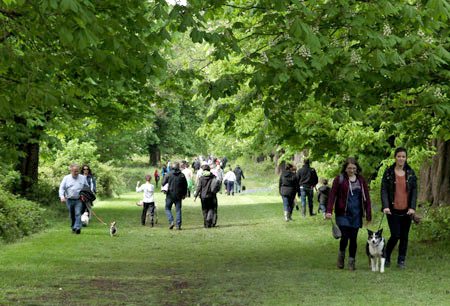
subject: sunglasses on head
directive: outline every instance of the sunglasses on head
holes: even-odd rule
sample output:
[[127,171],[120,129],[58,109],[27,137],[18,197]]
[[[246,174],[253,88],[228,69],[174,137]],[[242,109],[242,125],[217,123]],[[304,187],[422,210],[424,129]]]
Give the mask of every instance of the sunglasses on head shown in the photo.
[[83,170],[89,170],[89,168],[83,168]]

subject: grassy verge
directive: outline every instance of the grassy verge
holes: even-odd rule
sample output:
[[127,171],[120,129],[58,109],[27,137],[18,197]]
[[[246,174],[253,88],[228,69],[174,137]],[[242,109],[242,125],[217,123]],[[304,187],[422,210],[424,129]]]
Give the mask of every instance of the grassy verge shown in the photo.
[[331,237],[330,224],[319,217],[302,218],[296,210],[293,222],[283,222],[281,198],[274,191],[232,196],[219,195],[219,227],[204,230],[199,201],[185,200],[183,204],[183,231],[169,230],[163,208],[164,198],[159,192],[155,197],[159,209],[159,224],[153,229],[141,226],[139,221],[140,209],[135,204],[142,194],[128,193],[115,200],[97,202],[94,208],[99,217],[106,222],[117,220],[119,235],[113,239],[109,235],[109,228],[92,219],[91,224],[78,235],[71,235],[67,215],[56,221],[52,228],[14,244],[1,246],[0,255],[0,304],[49,305],[316,305],[447,305],[450,298],[450,244],[443,242],[428,245],[411,240],[407,261],[408,269],[404,271],[389,267],[385,274],[374,273],[369,270],[364,252],[365,228],[360,232],[356,271],[338,270],[335,266],[338,242]]

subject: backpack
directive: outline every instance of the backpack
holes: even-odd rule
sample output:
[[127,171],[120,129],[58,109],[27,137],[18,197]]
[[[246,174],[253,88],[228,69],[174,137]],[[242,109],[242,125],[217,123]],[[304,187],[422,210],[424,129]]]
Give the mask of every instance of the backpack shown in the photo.
[[210,187],[209,189],[211,193],[216,194],[220,191],[221,183],[216,177],[213,177],[211,180],[209,187]]
[[84,187],[80,192],[80,197],[81,199],[84,203],[89,202],[93,202],[96,198],[95,194],[92,192],[90,188],[86,187]]

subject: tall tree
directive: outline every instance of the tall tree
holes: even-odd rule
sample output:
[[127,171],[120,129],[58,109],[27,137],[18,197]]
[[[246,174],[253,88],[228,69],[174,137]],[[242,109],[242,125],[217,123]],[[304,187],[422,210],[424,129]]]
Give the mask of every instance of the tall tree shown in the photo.
[[156,95],[151,84],[153,80],[164,74],[166,63],[160,54],[170,37],[166,29],[171,20],[166,12],[167,6],[164,0],[146,1],[142,0],[118,1],[100,0],[96,1],[74,0],[55,1],[51,0],[29,1],[18,0],[0,2],[0,14],[3,24],[0,36],[0,102],[4,107],[0,119],[2,123],[0,131],[2,153],[11,152],[10,159],[3,162],[15,164],[21,175],[21,181],[16,191],[25,194],[37,179],[39,141],[46,136],[46,129],[69,125],[73,129],[82,129],[80,119],[88,116],[105,126],[117,128],[137,119],[137,114],[147,111],[150,107],[149,98]]

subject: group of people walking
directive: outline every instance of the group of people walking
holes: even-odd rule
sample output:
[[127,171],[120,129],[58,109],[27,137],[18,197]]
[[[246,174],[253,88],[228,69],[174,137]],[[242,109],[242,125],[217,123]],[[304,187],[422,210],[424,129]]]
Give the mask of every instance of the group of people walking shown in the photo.
[[[362,170],[356,158],[346,158],[340,173],[334,178],[331,189],[327,185],[327,180],[323,178],[318,194],[318,201],[325,218],[331,219],[334,211],[336,223],[342,234],[340,239],[337,264],[339,268],[344,269],[346,250],[349,245],[348,268],[353,271],[356,267],[357,238],[359,229],[363,226],[363,217],[367,226],[372,219],[372,205],[370,199],[368,183],[362,174]],[[221,191],[221,186],[225,183],[227,195],[241,192],[241,180],[245,178],[242,170],[238,165],[233,172],[231,166],[224,175],[223,165],[212,165],[206,162],[201,163],[196,176],[187,163],[174,162],[170,167],[163,167],[161,185],[166,194],[165,209],[170,229],[176,228],[181,231],[182,221],[182,200],[190,195],[190,190],[194,185],[194,177],[196,177],[196,189],[194,193],[194,201],[200,196],[204,224],[207,228],[216,226],[218,203],[216,194]],[[415,213],[417,194],[417,177],[407,162],[407,149],[399,148],[394,152],[395,163],[385,170],[382,180],[381,189],[382,211],[387,217],[391,235],[387,243],[385,266],[390,266],[393,249],[399,243],[397,262],[398,268],[405,268],[405,260],[408,244],[408,236],[412,218]],[[309,159],[305,159],[303,166],[297,171],[291,163],[281,173],[279,181],[279,192],[282,197],[285,221],[291,221],[296,196],[300,196],[302,215],[306,217],[306,206],[308,202],[309,215],[314,216],[313,198],[314,189],[318,182],[318,177],[315,169],[311,167]],[[83,211],[91,209],[80,199],[80,192],[86,188],[96,193],[96,182],[88,165],[83,166],[81,176],[79,165],[73,163],[70,167],[70,174],[64,177],[59,188],[60,201],[66,204],[70,215],[72,233],[80,235],[82,226],[81,217]],[[150,211],[150,227],[154,226],[155,203],[154,198],[155,186],[151,184],[152,176],[147,174],[144,185],[137,181],[136,192],[144,192],[141,222],[145,226],[147,211]],[[156,170],[154,174],[156,185],[159,180],[159,174]],[[176,214],[175,221],[172,212],[174,205]]]
[[[340,174],[334,178],[331,190],[327,185],[327,180],[323,179],[323,185],[319,190],[318,197],[320,208],[327,219],[331,219],[334,211],[336,223],[341,233],[338,255],[337,266],[342,269],[345,265],[346,250],[348,245],[348,268],[352,270],[356,269],[356,258],[358,230],[363,226],[363,217],[368,225],[372,219],[372,204],[370,200],[368,183],[362,174],[362,170],[356,158],[347,158],[344,163]],[[397,148],[394,153],[395,163],[385,170],[382,180],[381,189],[382,213],[386,214],[390,230],[390,236],[385,249],[386,257],[385,266],[389,267],[391,263],[391,256],[394,248],[399,242],[399,250],[397,260],[397,267],[405,269],[405,260],[408,244],[408,236],[412,218],[415,213],[417,196],[417,177],[407,162],[407,150],[403,148]],[[302,198],[302,214],[305,215],[307,198],[311,215],[313,215],[313,191],[318,179],[314,169],[309,166],[310,161],[306,159],[302,168],[296,174],[294,165],[288,164],[280,176],[279,189],[283,201],[285,221],[290,221],[294,205],[294,200],[297,194]]]
[[[241,168],[238,165],[233,172],[230,167],[228,172],[224,175],[223,166],[226,162],[226,157],[219,162],[213,159],[209,162],[203,160],[198,167],[199,158],[192,163],[193,172],[189,163],[185,161],[170,163],[162,167],[161,175],[162,177],[161,186],[161,190],[166,193],[165,210],[169,224],[169,229],[173,229],[176,225],[176,230],[181,230],[182,222],[182,200],[190,196],[195,185],[194,202],[200,196],[205,228],[216,227],[217,221],[218,203],[216,194],[221,191],[222,185],[225,185],[225,189],[228,195],[234,195],[234,185],[236,182],[236,192],[241,192],[241,185],[242,179],[245,179],[244,174]],[[143,209],[141,219],[142,225],[145,225],[147,213],[150,212],[150,227],[154,227],[154,219],[155,209],[154,196],[155,186],[151,185],[152,175],[147,175],[145,179],[146,183],[140,186],[140,182],[137,181],[136,192],[144,192]],[[156,185],[159,180],[159,174],[157,169],[154,174]],[[172,213],[172,206],[175,206],[175,220]]]
[[314,189],[318,182],[318,177],[315,169],[310,166],[310,159],[305,159],[302,167],[296,173],[296,168],[291,164],[287,164],[286,168],[281,173],[279,181],[279,192],[282,197],[284,209],[284,216],[286,221],[291,221],[296,195],[298,194],[301,200],[301,204],[302,216],[306,216],[306,204],[308,201],[309,215],[313,216],[317,214],[314,212],[313,203]]

